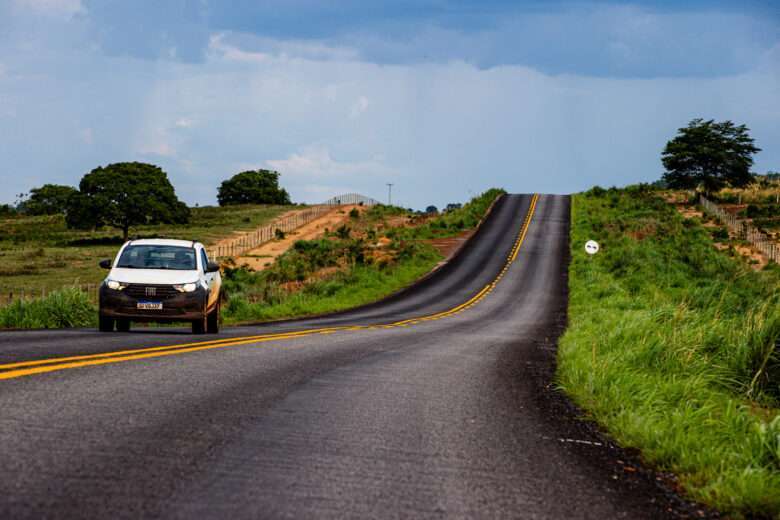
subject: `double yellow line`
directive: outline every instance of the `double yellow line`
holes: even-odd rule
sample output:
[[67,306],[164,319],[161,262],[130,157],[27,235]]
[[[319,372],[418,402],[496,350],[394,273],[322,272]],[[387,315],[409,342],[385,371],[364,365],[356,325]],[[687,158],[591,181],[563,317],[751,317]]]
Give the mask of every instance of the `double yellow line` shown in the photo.
[[174,345],[125,350],[96,354],[73,356],[10,363],[0,365],[0,379],[10,379],[56,371],[167,356],[199,351],[304,337],[314,335],[322,335],[342,331],[366,330],[371,329],[404,327],[422,322],[441,319],[460,313],[476,304],[487,296],[506,273],[516,258],[527,233],[538,199],[538,195],[534,195],[520,232],[502,270],[495,279],[467,301],[448,310],[429,315],[412,318],[386,324],[329,327],[281,333],[276,333]]

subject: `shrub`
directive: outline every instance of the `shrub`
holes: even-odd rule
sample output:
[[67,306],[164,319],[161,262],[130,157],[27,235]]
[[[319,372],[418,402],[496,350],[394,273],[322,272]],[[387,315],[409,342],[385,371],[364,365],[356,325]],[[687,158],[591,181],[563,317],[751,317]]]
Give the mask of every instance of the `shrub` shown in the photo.
[[713,239],[720,241],[725,241],[729,240],[730,236],[727,228],[723,226],[718,227],[713,229],[712,234]]
[[350,236],[351,228],[345,225],[340,225],[336,230],[336,236],[341,239],[348,239]]

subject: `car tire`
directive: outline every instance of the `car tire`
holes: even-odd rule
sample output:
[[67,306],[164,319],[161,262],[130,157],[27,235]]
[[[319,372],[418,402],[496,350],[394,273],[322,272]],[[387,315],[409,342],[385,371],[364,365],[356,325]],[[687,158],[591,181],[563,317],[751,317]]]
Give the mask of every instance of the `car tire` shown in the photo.
[[219,322],[220,314],[220,307],[219,302],[212,311],[207,318],[207,332],[211,334],[218,334],[220,326]]
[[124,319],[119,319],[116,323],[116,327],[117,331],[122,332],[129,332],[131,327],[131,323],[130,320]]
[[208,318],[204,313],[204,316],[192,322],[192,334],[202,334],[206,333],[207,329],[207,324]]
[[115,319],[101,315],[99,317],[99,332],[113,332],[114,328],[114,320]]

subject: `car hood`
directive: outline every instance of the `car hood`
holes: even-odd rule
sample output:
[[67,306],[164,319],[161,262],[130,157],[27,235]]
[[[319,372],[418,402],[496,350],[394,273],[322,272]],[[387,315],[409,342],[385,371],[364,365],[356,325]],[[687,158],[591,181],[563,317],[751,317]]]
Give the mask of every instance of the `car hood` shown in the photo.
[[199,278],[197,270],[172,270],[113,268],[109,273],[108,278],[122,283],[141,284],[180,284],[192,282],[196,282]]

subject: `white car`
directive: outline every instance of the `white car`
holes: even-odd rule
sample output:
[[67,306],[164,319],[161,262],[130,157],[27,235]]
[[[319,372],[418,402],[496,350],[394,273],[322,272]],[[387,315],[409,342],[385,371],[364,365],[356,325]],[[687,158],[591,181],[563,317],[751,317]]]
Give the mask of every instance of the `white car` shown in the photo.
[[100,288],[99,329],[105,332],[113,331],[115,324],[118,331],[129,331],[131,322],[190,322],[194,334],[217,333],[219,328],[221,280],[219,263],[209,261],[205,248],[201,243],[192,241],[161,239],[130,240],[122,246],[114,260],[102,260],[100,266],[110,271]]

